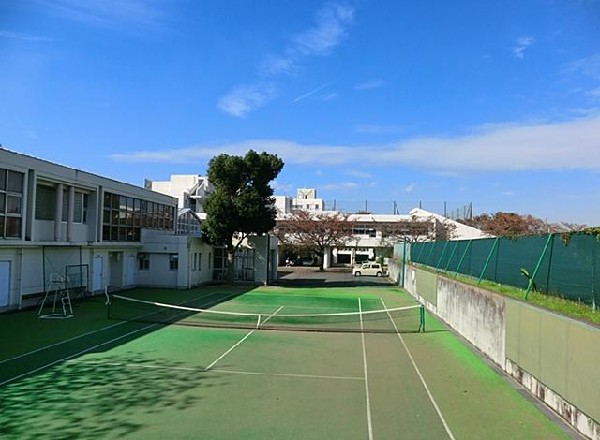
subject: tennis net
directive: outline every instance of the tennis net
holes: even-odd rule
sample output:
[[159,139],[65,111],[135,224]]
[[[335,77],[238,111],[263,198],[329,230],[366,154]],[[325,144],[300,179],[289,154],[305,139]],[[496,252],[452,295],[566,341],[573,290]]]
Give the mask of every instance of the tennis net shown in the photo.
[[361,300],[357,300],[358,311],[335,313],[285,313],[286,309],[293,309],[293,307],[273,307],[262,313],[250,313],[191,307],[184,304],[170,304],[133,298],[115,294],[110,297],[108,313],[109,318],[119,320],[208,327],[251,329],[272,330],[288,330],[334,332],[402,333],[425,331],[425,314],[423,305],[416,305],[394,308],[386,308],[375,310],[362,310]]

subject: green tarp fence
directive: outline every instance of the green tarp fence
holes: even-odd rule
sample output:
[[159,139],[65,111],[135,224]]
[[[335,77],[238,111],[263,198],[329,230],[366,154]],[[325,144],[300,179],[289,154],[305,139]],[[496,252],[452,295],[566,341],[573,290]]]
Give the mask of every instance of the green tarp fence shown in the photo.
[[586,234],[573,234],[567,237],[559,234],[528,236],[516,238],[497,238],[470,240],[412,243],[410,249],[410,261],[453,273],[468,275],[480,280],[484,279],[498,283],[541,292],[591,304],[600,305],[600,242],[595,236]]

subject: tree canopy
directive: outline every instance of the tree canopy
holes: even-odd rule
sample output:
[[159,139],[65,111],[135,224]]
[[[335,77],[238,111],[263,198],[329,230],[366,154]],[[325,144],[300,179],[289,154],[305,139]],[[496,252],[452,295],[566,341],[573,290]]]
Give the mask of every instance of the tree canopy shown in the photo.
[[463,223],[469,226],[475,227],[485,232],[498,236],[506,236],[513,237],[526,235],[541,234],[556,232],[565,232],[583,229],[580,225],[565,223],[549,223],[541,219],[529,215],[525,215],[514,213],[498,212],[494,214],[485,213],[473,217],[472,219],[462,220]]
[[274,207],[273,190],[270,186],[270,182],[275,179],[284,166],[283,162],[278,156],[264,152],[258,153],[250,149],[244,157],[225,154],[221,154],[212,158],[208,165],[208,179],[215,190],[208,196],[203,205],[207,215],[207,219],[202,226],[203,236],[211,243],[226,246],[228,257],[229,281],[233,283],[233,261],[235,252],[244,239],[251,234],[263,234],[269,232],[276,224],[276,208]]

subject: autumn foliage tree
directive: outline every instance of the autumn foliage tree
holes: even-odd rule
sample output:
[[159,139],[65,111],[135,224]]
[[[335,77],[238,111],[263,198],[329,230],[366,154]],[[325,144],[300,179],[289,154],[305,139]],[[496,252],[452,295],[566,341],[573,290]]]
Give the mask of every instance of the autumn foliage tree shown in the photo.
[[274,232],[280,242],[284,244],[314,252],[319,257],[319,262],[320,270],[323,270],[323,258],[327,249],[332,247],[343,246],[349,241],[352,236],[352,222],[348,220],[348,215],[340,213],[318,213],[303,211],[297,211],[288,216],[286,219],[278,220]]
[[476,216],[471,219],[461,220],[465,224],[477,228],[483,231],[496,236],[507,236],[512,237],[537,234],[545,234],[553,232],[564,232],[581,229],[580,225],[564,223],[548,223],[541,219],[528,215],[523,215],[515,213],[498,212],[494,214],[486,213]]

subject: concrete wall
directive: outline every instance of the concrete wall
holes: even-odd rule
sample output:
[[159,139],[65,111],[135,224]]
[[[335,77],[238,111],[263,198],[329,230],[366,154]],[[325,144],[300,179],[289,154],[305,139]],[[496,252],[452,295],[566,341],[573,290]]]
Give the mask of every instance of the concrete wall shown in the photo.
[[[563,418],[582,434],[591,439],[600,440],[600,376],[597,369],[600,364],[600,328],[595,327],[480,288],[474,287],[414,266],[406,265],[404,287],[434,313],[465,338]],[[390,266],[397,266],[389,272],[399,274],[400,267],[397,261],[390,261]]]

